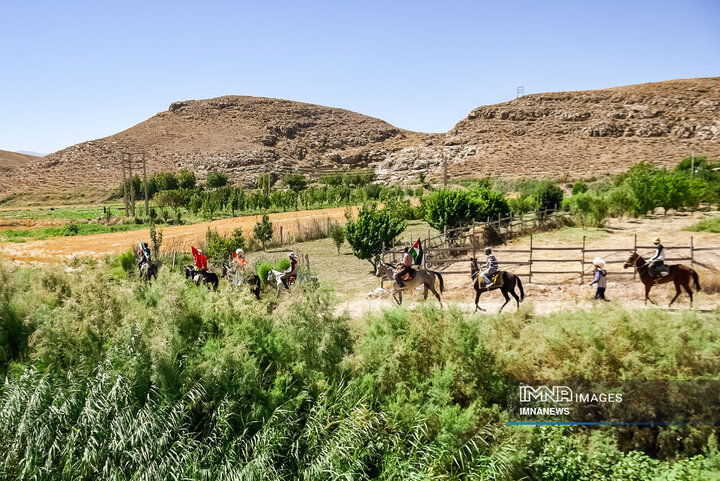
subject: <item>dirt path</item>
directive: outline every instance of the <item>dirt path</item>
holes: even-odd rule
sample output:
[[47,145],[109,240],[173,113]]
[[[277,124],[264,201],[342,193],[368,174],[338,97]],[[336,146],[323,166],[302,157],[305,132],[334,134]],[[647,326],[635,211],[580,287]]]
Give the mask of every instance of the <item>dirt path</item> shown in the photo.
[[[56,262],[75,256],[83,256],[100,257],[104,255],[122,252],[137,244],[139,239],[147,240],[149,236],[149,228],[134,231],[71,237],[57,237],[41,240],[19,243],[5,242],[0,244],[0,257],[23,262]],[[189,225],[163,227],[163,250],[189,251],[190,247],[204,240],[207,228],[216,229],[221,234],[229,234],[236,228],[240,227],[246,236],[251,233],[254,226],[260,219],[261,215],[255,215],[200,223]],[[284,236],[297,234],[298,230],[315,225],[324,228],[328,221],[344,221],[345,207],[337,208],[269,214],[276,233],[282,225]]]

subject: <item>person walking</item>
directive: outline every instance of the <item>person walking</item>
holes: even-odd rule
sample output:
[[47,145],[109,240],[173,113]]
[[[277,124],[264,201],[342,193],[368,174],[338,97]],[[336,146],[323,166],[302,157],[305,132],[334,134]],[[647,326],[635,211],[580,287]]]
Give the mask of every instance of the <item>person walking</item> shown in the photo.
[[595,300],[609,301],[605,298],[605,294],[607,282],[607,272],[604,268],[606,263],[602,258],[597,257],[593,260],[594,270],[594,279],[590,282],[589,286],[597,285],[597,289],[594,299]]

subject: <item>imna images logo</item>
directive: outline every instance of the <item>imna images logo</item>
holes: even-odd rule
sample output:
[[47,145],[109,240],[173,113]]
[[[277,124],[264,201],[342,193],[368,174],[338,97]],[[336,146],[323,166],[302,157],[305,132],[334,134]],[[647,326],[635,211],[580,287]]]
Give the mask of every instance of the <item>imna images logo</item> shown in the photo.
[[554,402],[558,403],[563,402],[573,402],[573,393],[572,389],[566,386],[554,386],[550,387],[546,386],[541,386],[535,387],[527,385],[523,385],[519,387],[519,398],[520,402],[530,402],[534,401],[543,402]]

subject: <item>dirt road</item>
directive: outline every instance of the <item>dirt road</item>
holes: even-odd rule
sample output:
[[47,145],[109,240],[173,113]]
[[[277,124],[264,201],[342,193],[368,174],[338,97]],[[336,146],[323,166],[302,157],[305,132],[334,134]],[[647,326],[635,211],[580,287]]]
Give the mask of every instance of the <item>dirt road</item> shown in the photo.
[[[149,228],[135,231],[91,235],[87,236],[57,237],[42,240],[19,243],[5,242],[0,244],[0,257],[23,262],[56,262],[75,256],[85,256],[98,257],[109,254],[122,252],[137,244],[139,239],[149,240]],[[200,223],[198,224],[164,227],[162,250],[189,251],[191,245],[195,245],[203,241],[208,228],[215,229],[221,234],[229,234],[236,228],[240,227],[245,235],[251,234],[254,226],[260,219],[261,215],[255,215]],[[269,214],[277,236],[282,225],[284,236],[294,236],[301,230],[315,226],[324,228],[329,221],[344,221],[345,207],[337,208]]]

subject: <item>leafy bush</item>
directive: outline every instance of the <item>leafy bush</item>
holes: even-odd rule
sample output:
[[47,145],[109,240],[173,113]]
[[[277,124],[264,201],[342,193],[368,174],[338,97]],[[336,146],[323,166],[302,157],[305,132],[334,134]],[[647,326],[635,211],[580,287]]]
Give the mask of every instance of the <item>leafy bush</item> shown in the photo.
[[228,184],[228,175],[215,169],[208,173],[206,181],[208,188],[219,188],[224,186]]
[[287,187],[296,192],[299,192],[307,188],[308,180],[303,175],[299,174],[286,174],[283,178],[283,182]]
[[530,195],[535,199],[538,210],[559,208],[562,204],[564,193],[562,189],[555,183],[550,181],[540,181],[529,184],[522,193],[525,195]]
[[255,239],[259,241],[262,245],[265,250],[267,243],[271,241],[273,236],[273,226],[267,214],[263,214],[263,215],[260,221],[256,223],[253,231]]
[[186,169],[181,169],[176,175],[179,189],[191,189],[195,188],[197,182],[196,177],[194,173]]
[[211,230],[209,226],[206,232],[205,249],[202,251],[207,255],[208,259],[217,264],[227,261],[231,254],[239,248],[241,249],[245,248],[246,241],[243,235],[241,228],[236,228],[229,236],[223,236],[218,234],[217,230]]
[[573,197],[577,194],[581,194],[587,192],[589,188],[587,182],[580,180],[582,181],[578,181],[573,185],[572,192]]
[[63,231],[63,235],[66,236],[73,236],[78,234],[80,229],[78,225],[75,223],[69,223],[64,227]]
[[467,225],[475,221],[480,221],[509,214],[510,208],[504,197],[498,192],[482,188],[468,191],[441,189],[430,194],[424,198],[425,212],[425,220],[434,228],[440,231],[457,227],[463,224]]
[[336,246],[338,254],[340,253],[340,248],[345,241],[345,230],[343,226],[339,224],[335,223],[330,228],[329,234]]
[[135,254],[131,249],[120,254],[119,259],[119,263],[123,271],[128,274],[134,270],[136,263]]

